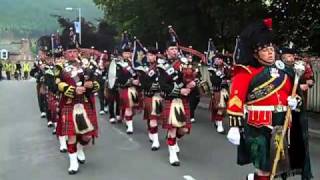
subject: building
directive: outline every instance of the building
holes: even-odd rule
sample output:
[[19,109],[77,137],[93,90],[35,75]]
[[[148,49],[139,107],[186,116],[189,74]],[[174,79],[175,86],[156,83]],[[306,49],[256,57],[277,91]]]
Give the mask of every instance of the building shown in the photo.
[[33,55],[31,49],[30,40],[28,39],[21,39],[21,40],[17,42],[5,43],[1,43],[0,41],[0,59],[5,60],[10,60],[14,62],[19,61],[32,61],[33,59]]

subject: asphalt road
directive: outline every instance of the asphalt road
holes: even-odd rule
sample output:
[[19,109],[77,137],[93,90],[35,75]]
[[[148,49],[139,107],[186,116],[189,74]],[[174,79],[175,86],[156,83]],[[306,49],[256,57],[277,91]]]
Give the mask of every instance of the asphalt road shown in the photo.
[[[199,108],[196,113],[197,121],[193,126],[192,133],[179,142],[181,150],[180,155],[181,167],[171,167],[168,162],[168,151],[165,142],[165,138],[163,129],[160,135],[161,150],[153,152],[149,149],[151,145],[148,141],[145,122],[141,120],[141,115],[136,116],[134,120],[134,134],[129,136],[125,132],[125,128],[123,124],[110,125],[107,121],[107,116],[99,116],[99,136],[95,145],[86,148],[87,161],[85,165],[81,165],[79,173],[73,176],[68,175],[67,171],[68,165],[68,156],[59,152],[57,139],[46,126],[46,120],[40,118],[35,91],[35,82],[27,81],[0,81],[0,180],[90,180],[195,180],[244,180],[247,173],[252,172],[252,166],[241,167],[235,164],[236,154],[235,148],[227,141],[225,135],[217,134],[209,121],[209,111]],[[310,142],[314,179],[320,179],[320,139],[314,137]],[[300,179],[296,177],[290,179]]]

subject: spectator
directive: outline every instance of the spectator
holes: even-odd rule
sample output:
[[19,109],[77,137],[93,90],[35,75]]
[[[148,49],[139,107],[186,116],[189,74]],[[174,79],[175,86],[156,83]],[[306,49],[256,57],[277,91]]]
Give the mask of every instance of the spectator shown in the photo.
[[31,70],[30,64],[28,62],[24,62],[22,65],[23,72],[24,74],[23,78],[26,80],[29,79],[29,74]]
[[15,66],[15,71],[14,72],[17,80],[20,80],[21,78],[21,71],[22,67],[20,61],[17,61],[16,65]]
[[6,73],[7,80],[10,80],[11,78],[11,74],[12,66],[11,61],[7,61],[4,65],[4,69]]

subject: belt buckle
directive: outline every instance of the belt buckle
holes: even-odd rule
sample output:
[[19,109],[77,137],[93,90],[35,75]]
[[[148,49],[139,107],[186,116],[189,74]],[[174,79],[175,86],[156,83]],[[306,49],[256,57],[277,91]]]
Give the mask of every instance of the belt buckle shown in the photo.
[[277,111],[275,112],[283,112],[283,107],[281,106],[276,106],[275,110]]

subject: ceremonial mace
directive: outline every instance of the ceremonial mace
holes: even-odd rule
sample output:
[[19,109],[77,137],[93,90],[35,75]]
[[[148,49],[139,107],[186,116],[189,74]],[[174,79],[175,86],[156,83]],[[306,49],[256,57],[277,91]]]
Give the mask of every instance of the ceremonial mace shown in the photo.
[[[289,122],[291,122],[292,118],[292,112],[291,108],[288,108],[288,110],[286,113],[285,120],[283,128],[280,139],[278,144],[276,154],[273,163],[272,171],[271,173],[270,180],[274,180],[277,168],[278,163],[280,159],[280,155],[283,150],[284,147],[283,146],[284,139],[286,135],[287,129],[288,131]],[[305,62],[301,61],[298,61],[294,63],[294,68],[295,74],[294,85],[292,90],[291,97],[295,97],[299,82],[300,77],[304,74],[305,68]]]

